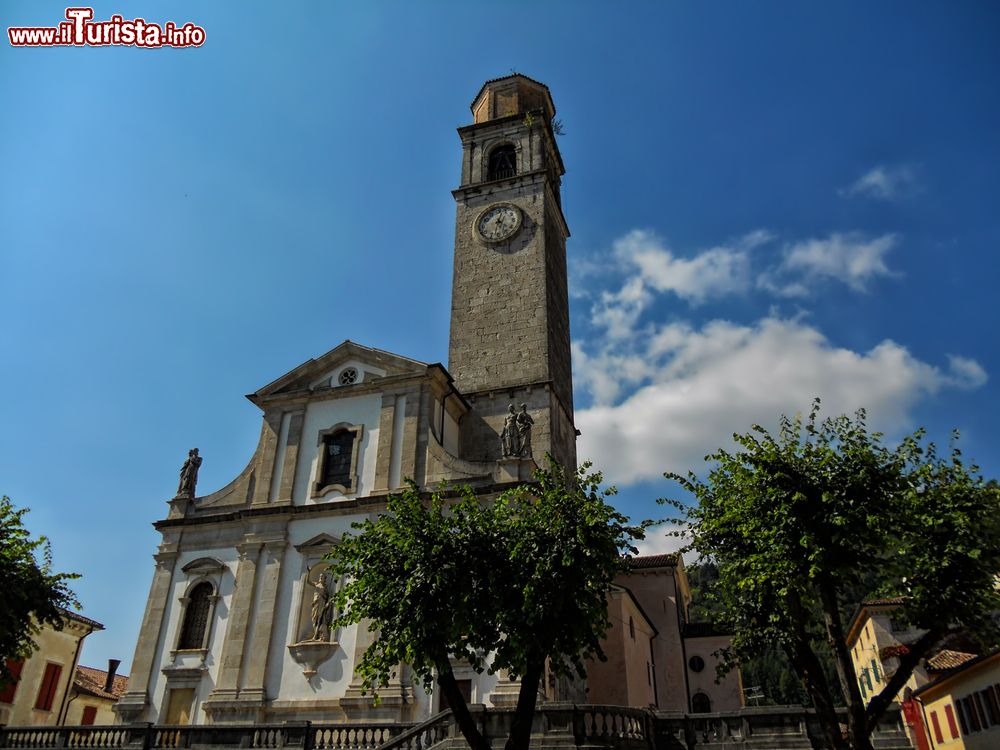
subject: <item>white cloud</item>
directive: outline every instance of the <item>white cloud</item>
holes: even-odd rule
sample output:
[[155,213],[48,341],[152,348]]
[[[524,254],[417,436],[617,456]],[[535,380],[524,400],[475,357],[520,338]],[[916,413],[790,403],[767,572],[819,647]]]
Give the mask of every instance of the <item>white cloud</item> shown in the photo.
[[757,287],[785,297],[799,297],[808,296],[810,285],[826,280],[840,281],[856,291],[865,291],[867,283],[874,278],[895,275],[885,262],[885,255],[898,244],[898,237],[891,233],[872,238],[859,233],[834,233],[823,239],[814,238],[793,243],[784,248],[782,259],[778,265],[760,274],[757,281]]
[[915,168],[906,164],[893,166],[878,165],[868,171],[849,186],[838,191],[841,196],[846,197],[861,196],[884,200],[893,200],[910,195],[919,189],[919,183]]
[[637,274],[634,278],[643,289],[650,289],[660,292],[671,292],[693,304],[704,302],[707,298],[744,292],[750,285],[748,250],[770,239],[770,234],[760,229],[735,242],[733,247],[722,246],[703,251],[692,258],[679,258],[669,250],[661,238],[650,232],[635,230],[614,243],[615,256]]
[[[686,525],[680,526],[668,523],[652,527],[646,530],[646,537],[635,545],[639,556],[644,556],[674,553],[679,551],[690,541],[685,537],[674,536],[674,532],[686,530]],[[689,553],[684,555],[684,563],[689,563],[697,558],[697,553]]]
[[[578,412],[575,421],[582,432],[578,450],[581,459],[592,459],[612,483],[625,484],[656,477],[666,470],[702,469],[704,456],[720,446],[735,431],[746,431],[754,423],[773,424],[778,414],[807,410],[815,396],[823,399],[823,414],[850,413],[860,407],[866,407],[872,427],[890,432],[909,427],[911,409],[919,400],[946,387],[977,388],[987,377],[977,362],[953,356],[946,371],[919,360],[900,344],[887,339],[863,354],[832,345],[820,331],[800,321],[771,316],[748,326],[716,320],[698,329],[675,325],[659,330],[652,340],[661,342],[655,352],[646,349],[638,355],[646,360],[649,377],[619,402],[609,400]],[[616,378],[614,356],[608,355],[582,363],[601,372],[582,373],[586,383]]]
[[[644,318],[660,293],[672,293],[692,299],[739,290],[748,277],[744,265],[750,248],[774,240],[772,234],[758,230],[724,248],[709,250],[688,260],[676,259],[653,234],[633,231],[614,245],[619,268],[609,267],[609,275],[626,277],[617,292],[602,292],[591,314],[591,338],[573,342],[575,382],[591,394],[592,407],[576,412],[576,424],[583,431],[577,447],[580,458],[593,460],[612,483],[625,485],[659,476],[662,472],[701,469],[704,456],[722,446],[735,431],[747,431],[753,423],[774,424],[778,416],[808,410],[815,396],[823,400],[823,414],[834,415],[867,408],[872,428],[892,433],[910,426],[913,406],[945,388],[975,389],[987,381],[987,372],[974,360],[951,354],[944,369],[917,359],[901,344],[886,339],[865,353],[838,347],[802,316],[790,318],[775,310],[751,325],[715,319],[698,327],[687,321],[660,323]],[[812,239],[788,245],[766,281],[776,293],[791,294],[822,279],[835,279],[859,290],[872,278],[893,274],[883,259],[896,242],[894,234],[869,239],[857,234],[834,234],[825,239]],[[696,266],[706,273],[708,280],[688,272]]]

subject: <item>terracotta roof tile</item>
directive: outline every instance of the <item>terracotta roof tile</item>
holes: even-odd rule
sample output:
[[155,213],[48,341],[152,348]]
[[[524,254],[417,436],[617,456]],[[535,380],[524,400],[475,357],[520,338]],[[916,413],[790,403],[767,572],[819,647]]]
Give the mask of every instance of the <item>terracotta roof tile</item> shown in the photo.
[[675,566],[677,561],[677,557],[676,553],[666,553],[662,554],[634,557],[629,562],[629,569],[636,569],[653,568]]
[[906,597],[900,596],[893,597],[885,597],[868,599],[863,602],[863,606],[892,606],[901,605],[906,601]]
[[108,671],[82,666],[77,666],[74,683],[77,690],[99,697],[117,701],[126,692],[128,684],[128,676],[116,674],[113,681],[111,693],[105,692],[104,687],[107,681]]
[[942,672],[954,669],[977,657],[977,655],[965,652],[944,649],[934,656],[926,660],[927,667],[928,671],[937,672]]

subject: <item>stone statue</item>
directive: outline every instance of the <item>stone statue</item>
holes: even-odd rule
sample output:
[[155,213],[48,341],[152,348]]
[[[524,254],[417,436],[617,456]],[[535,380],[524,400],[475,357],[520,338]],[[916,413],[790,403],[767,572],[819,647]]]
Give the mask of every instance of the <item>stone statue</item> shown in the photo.
[[322,572],[317,580],[309,582],[315,589],[311,606],[311,622],[313,629],[310,640],[317,641],[326,641],[328,637],[328,631],[332,618],[332,609],[334,601],[329,591],[328,576],[326,572]]
[[518,457],[520,449],[520,443],[517,420],[518,416],[515,411],[515,407],[512,402],[508,408],[508,413],[505,418],[503,430],[500,437],[501,447],[501,458]]
[[185,461],[180,471],[180,479],[177,494],[178,497],[194,497],[197,480],[198,471],[203,459],[199,455],[198,449],[194,448],[189,451],[188,457]]
[[533,419],[527,411],[526,404],[523,403],[519,405],[521,410],[516,416],[516,423],[518,438],[518,456],[525,458],[531,458],[531,432],[533,424]]

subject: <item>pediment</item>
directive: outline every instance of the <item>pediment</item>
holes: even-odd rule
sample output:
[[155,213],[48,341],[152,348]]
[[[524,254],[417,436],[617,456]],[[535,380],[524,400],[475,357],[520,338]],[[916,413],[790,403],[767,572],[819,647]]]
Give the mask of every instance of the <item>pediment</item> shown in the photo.
[[295,549],[301,553],[318,550],[327,551],[340,543],[341,539],[324,532],[319,534],[300,544],[295,545]]
[[[382,350],[366,347],[348,340],[319,357],[307,361],[249,396],[250,400],[259,403],[260,399],[280,394],[346,386],[395,375],[418,374],[426,371],[428,364]],[[352,378],[350,370],[355,372]]]
[[217,559],[209,557],[204,557],[193,560],[182,567],[182,571],[189,574],[193,573],[198,574],[203,574],[221,571],[225,569],[225,565]]

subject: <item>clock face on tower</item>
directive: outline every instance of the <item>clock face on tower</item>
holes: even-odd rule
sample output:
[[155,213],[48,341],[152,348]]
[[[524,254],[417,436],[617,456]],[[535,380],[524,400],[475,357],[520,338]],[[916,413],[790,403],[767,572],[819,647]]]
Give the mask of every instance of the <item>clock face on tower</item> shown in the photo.
[[475,223],[476,232],[481,239],[489,243],[499,243],[509,240],[519,232],[522,224],[522,212],[517,206],[507,203],[500,203],[489,207],[480,214]]

